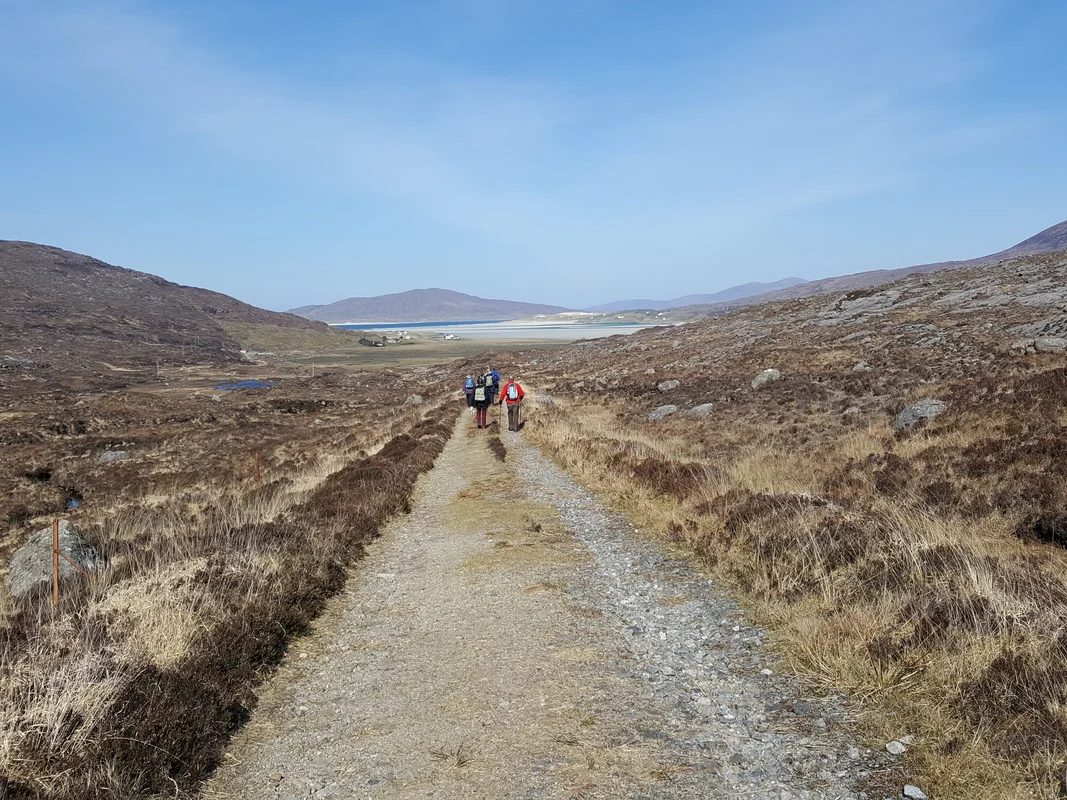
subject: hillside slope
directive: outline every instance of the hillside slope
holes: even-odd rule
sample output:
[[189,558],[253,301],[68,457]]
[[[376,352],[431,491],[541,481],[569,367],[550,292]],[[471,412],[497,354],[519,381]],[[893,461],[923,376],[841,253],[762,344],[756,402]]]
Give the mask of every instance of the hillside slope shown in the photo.
[[691,305],[727,302],[803,284],[805,279],[790,277],[769,283],[752,282],[728,288],[712,294],[692,294],[664,301],[636,299],[617,301],[587,308],[586,311],[601,313],[613,313],[638,309],[667,310]]
[[293,309],[291,313],[328,323],[372,323],[442,321],[509,320],[544,314],[553,314],[566,311],[563,307],[482,298],[448,290],[430,288],[372,297],[353,297],[326,305],[313,305]]
[[1027,255],[1056,252],[1067,249],[1067,220],[1047,229],[1011,247],[996,253],[967,260],[940,262],[887,270],[873,270],[811,281],[795,286],[733,300],[687,306],[678,313],[678,318],[692,319],[708,316],[732,309],[759,303],[800,298],[816,295],[864,289],[898,280],[912,274],[921,273],[925,274],[965,267],[977,267],[992,264]]
[[699,294],[689,295],[669,301],[663,308],[676,308],[689,305],[728,302],[771,292],[803,285],[808,282],[804,279],[793,277],[788,277],[777,281],[768,283],[752,282],[733,287],[711,294]]
[[241,342],[234,328],[314,333],[337,338],[346,335],[297,316],[263,310],[216,292],[179,285],[150,274],[114,266],[88,256],[29,242],[0,241],[0,375],[17,371],[27,378],[45,371],[83,374],[117,372],[127,369],[142,369],[159,361],[173,364],[209,362],[220,363],[240,361]]
[[[907,732],[916,743],[900,762],[930,796],[992,800],[1053,800],[1062,796],[1062,766],[1067,758],[1067,635],[1067,416],[1067,252],[1024,255],[997,263],[913,275],[884,286],[761,304],[679,326],[661,327],[530,354],[500,368],[536,387],[544,412],[529,415],[525,435],[632,516],[640,527],[691,551],[715,578],[777,628],[772,639],[787,652],[791,665],[822,687],[840,687],[867,701],[871,741],[885,743]],[[932,417],[913,428],[920,411]]]

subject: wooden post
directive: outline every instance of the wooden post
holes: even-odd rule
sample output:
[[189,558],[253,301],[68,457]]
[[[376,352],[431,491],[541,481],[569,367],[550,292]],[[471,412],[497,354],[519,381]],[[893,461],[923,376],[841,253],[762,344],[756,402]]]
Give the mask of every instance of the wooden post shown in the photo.
[[257,487],[261,488],[262,484],[261,478],[260,463],[260,452],[257,450],[255,454],[256,476]]
[[59,604],[59,519],[53,519],[53,607],[57,608]]

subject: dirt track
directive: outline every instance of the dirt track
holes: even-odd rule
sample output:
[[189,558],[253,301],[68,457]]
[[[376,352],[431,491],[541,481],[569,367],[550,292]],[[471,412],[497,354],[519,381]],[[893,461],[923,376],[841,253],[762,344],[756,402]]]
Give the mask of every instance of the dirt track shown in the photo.
[[421,479],[410,514],[393,521],[310,636],[299,641],[265,689],[251,721],[236,739],[204,798],[609,798],[857,798],[875,757],[849,743],[844,709],[837,701],[801,698],[794,683],[776,675],[773,660],[761,649],[762,631],[746,626],[731,603],[718,596],[683,563],[671,560],[631,531],[625,520],[608,512],[517,436],[504,434],[510,455],[504,465],[491,456],[481,432],[464,416],[434,469]]

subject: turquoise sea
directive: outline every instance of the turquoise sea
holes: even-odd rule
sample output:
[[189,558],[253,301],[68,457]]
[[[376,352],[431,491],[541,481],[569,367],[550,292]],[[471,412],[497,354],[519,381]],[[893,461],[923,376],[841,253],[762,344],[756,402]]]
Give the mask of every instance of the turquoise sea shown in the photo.
[[570,323],[555,321],[540,323],[533,321],[491,321],[435,322],[339,325],[340,328],[392,332],[417,329],[420,333],[433,332],[445,335],[450,334],[460,338],[504,339],[521,340],[554,339],[569,341],[598,338],[615,335],[632,333],[651,326],[631,323]]

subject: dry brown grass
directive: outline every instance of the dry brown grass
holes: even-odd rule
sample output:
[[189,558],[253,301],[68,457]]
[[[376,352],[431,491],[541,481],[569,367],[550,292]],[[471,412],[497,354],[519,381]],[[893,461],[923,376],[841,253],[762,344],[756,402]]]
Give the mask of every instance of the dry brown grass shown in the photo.
[[698,424],[676,420],[654,426],[636,418],[624,400],[558,397],[528,414],[528,435],[586,484],[607,495],[645,528],[694,553],[712,574],[738,593],[773,632],[777,643],[797,671],[819,685],[845,688],[876,713],[865,714],[873,746],[910,732],[917,742],[909,751],[909,772],[936,796],[984,798],[1061,798],[1067,745],[1067,552],[1035,541],[1066,535],[1067,467],[1060,410],[1067,370],[1051,369],[1027,376],[1006,375],[1000,388],[941,387],[952,400],[952,413],[914,434],[893,434],[887,416],[857,425],[816,405],[793,413],[792,428],[766,413],[771,393],[730,409],[728,418]]
[[[378,378],[360,387],[358,380],[302,382],[275,391],[228,396],[219,404],[194,392],[52,399],[4,421],[0,433],[13,446],[4,451],[3,465],[36,464],[37,479],[10,468],[0,482],[0,502],[13,547],[21,532],[44,522],[59,510],[44,504],[39,515],[20,510],[26,490],[44,486],[43,503],[63,501],[66,486],[77,486],[86,503],[70,515],[108,559],[108,569],[88,583],[80,579],[63,584],[61,609],[55,614],[43,594],[0,603],[0,796],[70,798],[132,797],[191,790],[212,770],[226,741],[254,707],[256,685],[345,580],[346,569],[388,516],[404,511],[416,477],[431,466],[451,431],[451,410],[440,403],[414,409],[401,407],[404,381]],[[132,461],[100,466],[95,457],[79,458],[118,445],[135,453]],[[257,489],[249,456],[261,450],[263,487]],[[210,420],[195,413],[206,402]]]
[[475,761],[471,750],[468,743],[464,742],[456,746],[437,748],[430,751],[430,755],[433,760],[441,762],[445,762],[457,768],[462,768],[467,766]]
[[[465,567],[474,579],[480,574],[492,571],[521,569],[533,565],[574,563],[580,557],[571,535],[551,507],[529,500],[513,471],[499,468],[491,476],[475,482],[455,497],[445,509],[450,524],[486,530],[486,534],[493,542],[493,549],[477,554],[466,562]],[[558,591],[563,587],[553,584],[539,584],[526,588],[527,592]]]

